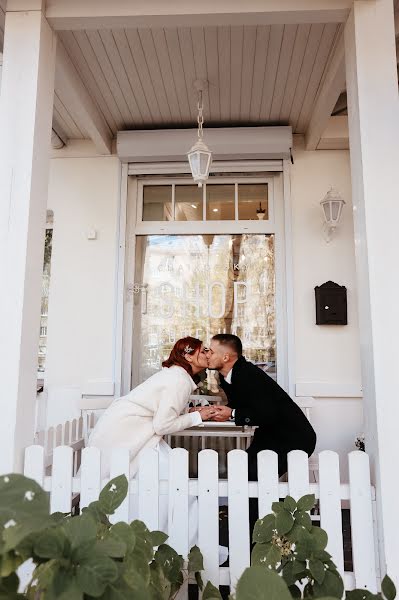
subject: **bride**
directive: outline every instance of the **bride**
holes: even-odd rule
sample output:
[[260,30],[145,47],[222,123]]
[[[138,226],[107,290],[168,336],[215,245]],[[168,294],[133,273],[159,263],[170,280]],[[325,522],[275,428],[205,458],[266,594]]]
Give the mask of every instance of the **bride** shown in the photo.
[[[169,478],[169,455],[171,449],[162,438],[166,435],[173,434],[190,427],[201,425],[203,421],[211,420],[216,412],[212,407],[207,406],[187,412],[190,394],[198,387],[192,377],[208,367],[205,350],[201,341],[192,337],[185,337],[176,342],[167,360],[162,363],[162,369],[135,388],[125,396],[115,400],[99,419],[90,436],[88,445],[102,449],[102,477],[109,476],[111,448],[119,447],[128,448],[130,453],[130,478],[134,477],[138,469],[140,452],[146,448],[155,448],[159,455],[159,477],[164,480]],[[197,498],[190,496],[189,507],[190,547],[197,542],[198,504]],[[168,496],[161,496],[159,504],[159,529],[168,533]],[[227,559],[227,549],[219,546],[220,565]],[[137,508],[130,503],[130,521],[137,515]]]

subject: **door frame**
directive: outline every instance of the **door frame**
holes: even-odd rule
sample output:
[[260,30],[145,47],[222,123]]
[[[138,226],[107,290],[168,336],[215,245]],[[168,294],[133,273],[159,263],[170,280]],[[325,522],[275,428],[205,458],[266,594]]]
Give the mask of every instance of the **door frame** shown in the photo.
[[[292,262],[290,171],[289,160],[274,161],[259,161],[256,166],[253,161],[242,161],[226,162],[214,167],[222,175],[211,178],[214,183],[233,182],[261,182],[267,180],[272,186],[272,213],[275,221],[250,221],[138,222],[140,211],[138,202],[142,181],[140,175],[140,165],[129,166],[123,165],[124,180],[121,189],[121,203],[122,207],[118,241],[119,253],[116,299],[115,355],[115,395],[125,395],[131,388],[134,336],[133,303],[135,270],[136,236],[155,234],[200,234],[205,233],[222,234],[275,233],[276,319],[276,346],[278,382],[292,397],[295,388],[294,371],[293,269]],[[175,171],[172,164],[170,176],[167,178],[167,168],[162,166],[160,176],[154,180],[158,183],[177,183],[182,181],[192,184],[192,180],[183,179]],[[147,182],[153,182],[151,175],[156,175],[157,167],[153,164],[150,175],[146,164],[143,173]],[[248,173],[248,176],[233,176],[233,173]]]

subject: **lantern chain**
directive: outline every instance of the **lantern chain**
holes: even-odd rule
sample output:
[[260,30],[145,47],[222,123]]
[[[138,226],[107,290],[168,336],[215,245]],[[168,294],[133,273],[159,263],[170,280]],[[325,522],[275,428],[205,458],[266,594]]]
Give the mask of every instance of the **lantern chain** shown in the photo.
[[201,139],[203,138],[203,124],[204,120],[203,115],[203,103],[202,90],[200,90],[199,93],[199,97],[197,106],[198,110],[198,115],[197,119],[198,125],[198,138]]

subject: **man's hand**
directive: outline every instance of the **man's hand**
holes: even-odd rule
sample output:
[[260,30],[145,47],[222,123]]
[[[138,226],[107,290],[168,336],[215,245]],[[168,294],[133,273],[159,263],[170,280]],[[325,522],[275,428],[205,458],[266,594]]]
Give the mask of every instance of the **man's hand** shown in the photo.
[[205,406],[199,408],[198,411],[199,412],[203,421],[213,420],[214,417],[216,412],[215,407],[211,406]]
[[226,406],[215,406],[214,409],[215,413],[212,419],[213,421],[222,422],[227,421],[231,418],[232,410],[232,409]]

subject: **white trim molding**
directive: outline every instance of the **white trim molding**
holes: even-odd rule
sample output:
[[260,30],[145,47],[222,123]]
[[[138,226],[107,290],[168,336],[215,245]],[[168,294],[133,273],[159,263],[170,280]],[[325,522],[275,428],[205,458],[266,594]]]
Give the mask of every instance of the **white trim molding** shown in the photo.
[[306,397],[311,396],[317,398],[362,398],[363,396],[362,388],[360,383],[345,383],[323,382],[314,381],[310,382],[297,382],[295,388],[295,395],[298,397]]
[[[274,159],[285,159],[290,158],[290,153],[293,143],[292,128],[287,126],[279,127],[246,127],[224,128],[207,128],[204,134],[204,138],[212,153],[213,160]],[[153,130],[119,131],[117,135],[117,154],[122,162],[138,163],[159,162],[175,162],[184,160],[197,135],[197,129],[173,129],[169,130]]]

